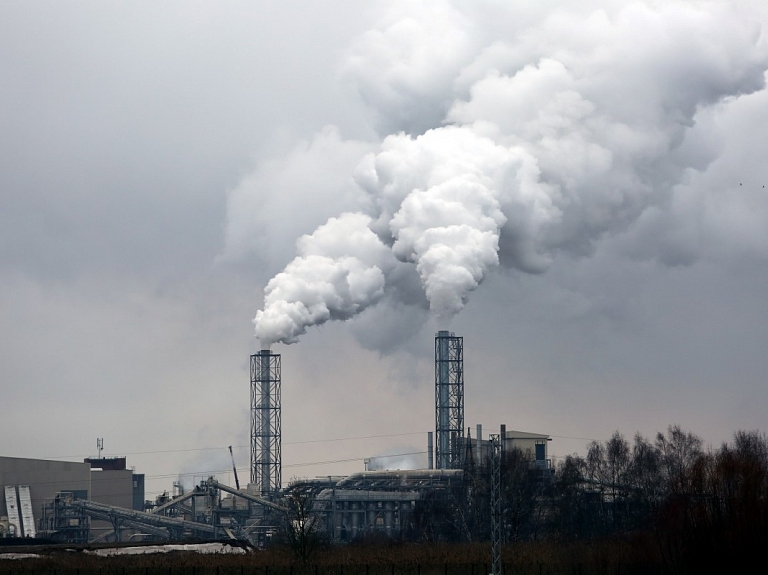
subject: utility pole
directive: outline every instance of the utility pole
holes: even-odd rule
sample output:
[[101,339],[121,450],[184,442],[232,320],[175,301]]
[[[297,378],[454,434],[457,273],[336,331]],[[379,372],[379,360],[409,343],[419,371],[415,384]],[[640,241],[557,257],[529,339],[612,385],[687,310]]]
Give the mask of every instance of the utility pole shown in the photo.
[[501,558],[501,522],[502,518],[501,507],[501,447],[500,436],[497,434],[489,434],[490,448],[491,472],[491,543],[492,575],[503,575],[503,564]]

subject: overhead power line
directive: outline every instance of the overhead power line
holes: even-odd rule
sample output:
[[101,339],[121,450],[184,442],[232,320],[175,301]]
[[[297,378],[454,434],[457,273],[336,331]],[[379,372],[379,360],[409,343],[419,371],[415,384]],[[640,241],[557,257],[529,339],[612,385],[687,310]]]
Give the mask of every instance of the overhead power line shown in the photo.
[[[283,442],[283,445],[294,445],[324,443],[358,440],[384,438],[426,434],[428,431],[413,431],[400,433],[332,438],[305,440]],[[165,450],[140,451],[128,452],[118,452],[106,454],[103,457],[120,457],[138,455],[177,453],[205,451],[228,450],[229,445],[224,446],[212,446],[192,448],[181,448]],[[54,459],[81,458],[92,457],[92,454],[88,455],[80,454],[78,455],[67,455],[47,456],[42,459]],[[246,449],[250,445],[234,445],[231,447]]]

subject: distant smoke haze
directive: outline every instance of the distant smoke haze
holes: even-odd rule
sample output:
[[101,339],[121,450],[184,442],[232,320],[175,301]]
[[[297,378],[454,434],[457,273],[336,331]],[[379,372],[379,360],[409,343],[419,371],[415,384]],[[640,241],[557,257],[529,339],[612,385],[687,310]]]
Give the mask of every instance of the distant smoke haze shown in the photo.
[[404,448],[391,453],[374,456],[366,460],[366,467],[368,471],[395,470],[402,470],[425,469],[427,466],[427,455],[414,448]]
[[416,274],[431,312],[443,323],[461,311],[473,292],[499,264],[525,273],[543,273],[559,255],[589,257],[599,239],[625,230],[650,208],[664,205],[689,172],[704,169],[717,157],[717,135],[715,127],[697,126],[697,114],[731,98],[763,88],[768,58],[757,27],[731,3],[651,2],[611,3],[596,10],[589,4],[555,11],[480,3],[471,7],[449,2],[401,4],[380,26],[356,39],[342,65],[342,77],[353,85],[370,109],[373,124],[384,136],[372,151],[360,157],[353,172],[362,211],[334,217],[297,242],[297,256],[266,285],[263,309],[253,319],[261,344],[294,343],[311,326],[351,318],[386,298],[406,302],[406,275]]

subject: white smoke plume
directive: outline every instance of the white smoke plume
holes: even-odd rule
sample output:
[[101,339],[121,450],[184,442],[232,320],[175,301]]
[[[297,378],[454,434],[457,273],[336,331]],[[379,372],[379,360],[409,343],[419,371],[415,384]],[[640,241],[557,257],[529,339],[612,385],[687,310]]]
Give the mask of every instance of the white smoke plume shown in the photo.
[[[439,316],[450,317],[462,308],[470,291],[476,288],[490,269],[498,265],[499,234],[507,219],[502,210],[503,195],[518,193],[520,186],[518,179],[527,173],[524,166],[529,157],[521,148],[502,146],[466,127],[447,126],[429,131],[415,138],[401,134],[385,138],[380,153],[367,157],[358,170],[357,181],[372,196],[378,216],[372,227],[383,240],[392,246],[393,253],[401,261],[414,263],[432,310]],[[531,210],[549,208],[539,205],[530,205]],[[544,193],[531,200],[535,204],[539,198],[547,199]]]
[[[688,172],[704,169],[715,157],[715,149],[690,140],[699,112],[763,88],[768,56],[761,33],[746,10],[727,2],[649,2],[601,2],[552,11],[486,2],[416,2],[404,4],[379,27],[354,42],[343,72],[372,110],[373,122],[386,134],[377,150],[362,158],[354,178],[370,200],[370,218],[348,214],[330,222],[299,242],[299,256],[267,285],[264,310],[255,317],[257,336],[268,341],[295,342],[308,326],[332,319],[346,319],[379,301],[388,283],[389,257],[414,265],[432,311],[444,319],[458,313],[489,272],[500,264],[531,274],[545,271],[559,253],[588,256],[599,238],[625,230],[649,208],[663,205]],[[695,136],[714,140],[717,135],[698,128]],[[314,245],[334,245],[329,254]]]
[[383,297],[386,275],[394,264],[391,253],[368,228],[369,218],[361,214],[346,213],[331,219],[312,234],[303,236],[297,242],[298,256],[266,285],[264,310],[258,312],[254,320],[257,335],[264,350],[277,341],[294,344],[309,326],[321,324],[332,319],[343,320],[354,316]]

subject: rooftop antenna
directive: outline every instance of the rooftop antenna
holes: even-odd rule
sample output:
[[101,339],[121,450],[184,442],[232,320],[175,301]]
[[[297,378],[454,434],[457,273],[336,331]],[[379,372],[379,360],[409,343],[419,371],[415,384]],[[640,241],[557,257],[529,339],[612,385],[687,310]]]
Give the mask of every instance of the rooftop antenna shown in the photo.
[[103,450],[103,438],[97,438],[97,444],[98,458],[101,459],[101,453]]

